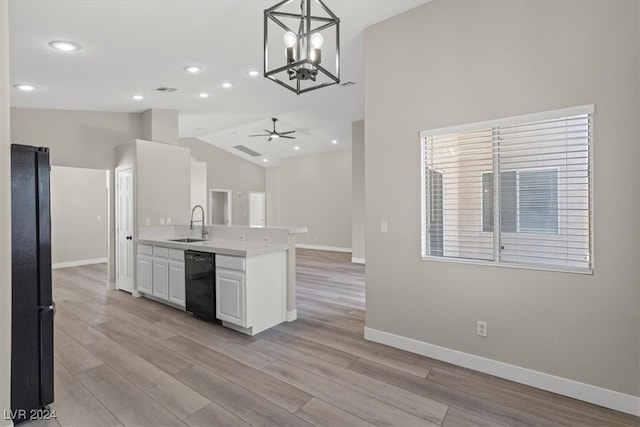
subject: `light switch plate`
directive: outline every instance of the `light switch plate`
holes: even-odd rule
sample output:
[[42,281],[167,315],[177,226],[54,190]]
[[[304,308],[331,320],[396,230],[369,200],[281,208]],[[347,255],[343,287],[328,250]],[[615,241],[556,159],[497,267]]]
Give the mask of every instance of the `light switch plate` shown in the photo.
[[151,224],[151,220],[150,218],[146,218],[145,221],[146,226],[150,226]]
[[172,218],[168,217],[166,219],[166,225],[171,225],[171,219]]
[[388,221],[386,220],[381,220],[380,223],[380,232],[383,233],[387,233],[388,231]]
[[165,222],[164,218],[160,218],[159,223],[160,225],[164,225],[165,223]]

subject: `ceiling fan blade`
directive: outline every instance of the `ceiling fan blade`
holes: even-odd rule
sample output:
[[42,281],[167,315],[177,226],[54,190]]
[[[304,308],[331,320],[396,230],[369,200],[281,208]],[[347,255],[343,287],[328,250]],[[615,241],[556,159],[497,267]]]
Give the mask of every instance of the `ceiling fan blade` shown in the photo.
[[275,133],[269,130],[263,129],[263,131],[268,133],[269,135],[273,133]]
[[269,142],[273,140],[271,139],[273,139],[270,135],[267,141]]
[[281,133],[280,138],[292,139],[296,139],[296,137],[283,135]]
[[294,130],[291,131],[282,132],[278,133],[281,135],[285,135],[297,132]]
[[249,135],[249,137],[253,137],[266,136],[271,136],[271,134],[255,134],[253,135]]

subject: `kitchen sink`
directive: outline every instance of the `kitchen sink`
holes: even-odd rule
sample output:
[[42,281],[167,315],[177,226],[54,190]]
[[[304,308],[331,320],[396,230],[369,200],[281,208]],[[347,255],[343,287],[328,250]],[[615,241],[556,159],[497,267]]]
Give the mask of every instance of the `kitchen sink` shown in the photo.
[[168,241],[187,243],[199,242],[203,241],[203,239],[191,238],[182,238],[178,239],[171,239]]

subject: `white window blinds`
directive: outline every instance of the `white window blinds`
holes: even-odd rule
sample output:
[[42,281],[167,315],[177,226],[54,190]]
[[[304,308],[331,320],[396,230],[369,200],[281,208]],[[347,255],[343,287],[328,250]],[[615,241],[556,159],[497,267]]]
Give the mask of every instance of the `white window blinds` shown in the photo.
[[423,257],[476,260],[575,271],[591,271],[591,176],[590,172],[591,116],[593,105],[574,109],[508,119],[437,131],[421,132],[423,156]]

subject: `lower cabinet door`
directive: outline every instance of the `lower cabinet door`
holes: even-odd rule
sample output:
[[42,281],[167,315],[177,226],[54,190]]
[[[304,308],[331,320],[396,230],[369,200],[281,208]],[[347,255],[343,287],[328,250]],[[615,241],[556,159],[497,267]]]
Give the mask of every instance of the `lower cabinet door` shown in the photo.
[[245,276],[243,272],[223,269],[216,269],[216,317],[220,320],[225,321],[243,327],[247,327],[246,321]]
[[164,259],[159,259],[153,258],[153,296],[163,299],[168,300],[168,277],[169,269],[168,260]]
[[137,255],[137,268],[136,287],[139,292],[143,292],[148,294],[152,294],[153,290],[153,269],[152,265],[153,261],[150,257]]
[[169,264],[169,301],[182,307],[185,307],[185,266],[184,262],[170,261]]

